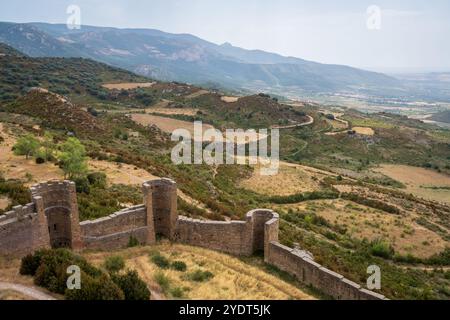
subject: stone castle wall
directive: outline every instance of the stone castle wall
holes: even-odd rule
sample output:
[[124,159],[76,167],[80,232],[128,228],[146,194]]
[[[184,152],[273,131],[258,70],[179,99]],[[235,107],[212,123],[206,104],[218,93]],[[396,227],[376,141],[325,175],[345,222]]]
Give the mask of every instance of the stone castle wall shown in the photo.
[[41,248],[69,247],[76,250],[87,248],[92,249],[109,250],[126,247],[132,237],[142,244],[155,244],[157,235],[163,236],[173,241],[206,248],[240,256],[249,256],[257,252],[262,252],[266,263],[273,265],[297,278],[300,282],[313,287],[336,299],[350,299],[361,300],[384,299],[384,296],[364,289],[359,285],[328,269],[315,262],[311,256],[302,251],[283,246],[278,242],[279,222],[279,215],[271,210],[261,209],[253,210],[246,215],[245,221],[232,221],[226,222],[197,220],[177,215],[177,187],[174,181],[167,179],[154,180],[143,184],[143,205],[132,207],[115,213],[105,218],[79,223],[75,184],[69,181],[42,183],[31,188],[33,202],[25,206],[20,206],[0,217],[0,255],[14,254],[23,255]]
[[107,217],[91,221],[87,221],[80,223],[83,243],[85,248],[96,249],[109,249],[126,247],[131,237],[136,238],[141,244],[146,244],[147,233],[148,231],[146,223],[146,207],[142,205],[120,211]]
[[33,202],[24,206],[16,206],[10,211],[0,217],[0,254],[4,254],[23,255],[28,253],[37,249],[46,248],[50,247],[50,240],[47,228],[47,220],[44,213],[44,203],[42,197],[38,196],[33,196]]

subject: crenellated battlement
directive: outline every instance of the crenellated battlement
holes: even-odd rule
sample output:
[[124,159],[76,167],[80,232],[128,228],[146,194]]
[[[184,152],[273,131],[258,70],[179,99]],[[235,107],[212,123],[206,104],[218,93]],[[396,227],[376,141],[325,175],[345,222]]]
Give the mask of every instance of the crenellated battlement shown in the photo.
[[79,222],[79,217],[75,182],[67,181],[48,181],[30,187],[32,203],[22,206],[18,206],[0,217],[0,255],[23,255],[41,248],[69,247],[75,250],[87,249],[108,250],[126,247],[132,238],[144,245],[155,245],[157,234],[173,241],[206,248],[240,256],[250,256],[257,252],[263,253],[265,262],[281,269],[296,277],[299,281],[312,286],[337,299],[385,299],[380,295],[364,289],[359,285],[328,269],[315,262],[310,255],[306,255],[296,249],[285,247],[278,242],[280,216],[275,212],[267,209],[256,209],[247,213],[244,221],[210,221],[193,219],[178,215],[177,206],[177,183],[169,178],[145,182],[142,187],[143,204],[122,210],[106,217],[91,221]]

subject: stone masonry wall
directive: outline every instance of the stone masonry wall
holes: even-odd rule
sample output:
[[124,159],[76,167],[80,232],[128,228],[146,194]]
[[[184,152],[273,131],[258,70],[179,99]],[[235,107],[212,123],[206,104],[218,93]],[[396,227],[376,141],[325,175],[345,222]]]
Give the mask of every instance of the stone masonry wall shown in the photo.
[[336,299],[341,300],[374,300],[385,299],[385,297],[376,293],[370,291],[363,288],[359,285],[328,269],[315,262],[307,255],[301,252],[282,245],[277,242],[270,242],[269,246],[269,250],[265,255],[266,262],[275,266],[282,270],[287,272],[296,277],[303,284],[311,286]]
[[240,256],[249,256],[259,251],[263,251],[265,262],[291,274],[304,284],[309,285],[336,299],[368,300],[385,299],[382,295],[372,292],[315,262],[306,252],[281,245],[278,240],[279,226],[279,215],[272,210],[258,209],[249,212],[244,221],[232,221],[228,222],[196,220],[177,215],[177,196],[176,183],[168,179],[155,180],[143,183],[143,192],[144,204],[123,210],[101,219],[79,223],[75,184],[71,181],[42,183],[31,188],[33,202],[25,206],[20,206],[0,217],[0,255],[24,255],[37,249],[51,247],[61,244],[69,245],[73,249],[89,248],[94,249],[109,250],[126,247],[131,237],[135,238],[142,244],[154,244],[158,234],[177,242],[206,248]]
[[131,237],[135,237],[140,243],[145,244],[147,243],[148,229],[146,223],[146,209],[144,205],[141,205],[120,211],[107,217],[91,221],[87,221],[80,223],[83,242],[86,248],[95,249],[104,249],[121,248],[126,247]]
[[35,211],[35,203],[31,203],[25,206],[18,206],[13,208],[13,210],[0,217],[0,254],[11,254],[15,256],[21,256],[33,252],[35,249],[47,247],[49,246],[49,239],[42,235],[41,221],[39,216]]
[[182,243],[202,247],[237,255],[250,255],[252,251],[251,248],[251,238],[249,237],[250,229],[248,222],[234,221],[230,222],[208,221],[195,220],[181,216],[179,218],[174,241]]

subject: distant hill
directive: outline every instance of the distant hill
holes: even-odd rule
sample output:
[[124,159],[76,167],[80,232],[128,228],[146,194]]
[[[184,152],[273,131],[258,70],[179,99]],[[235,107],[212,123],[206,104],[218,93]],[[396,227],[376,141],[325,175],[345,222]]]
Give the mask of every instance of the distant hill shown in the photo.
[[256,50],[247,50],[235,47],[230,44],[217,45],[188,34],[172,34],[150,29],[122,29],[84,26],[79,30],[70,30],[64,25],[37,23],[26,24],[0,23],[0,41],[8,44],[34,57],[81,57],[94,59],[160,80],[178,81],[197,84],[216,84],[232,89],[247,89],[255,92],[268,91],[275,88],[279,91],[329,93],[353,93],[407,96],[401,81],[386,75],[338,65],[328,65]]
[[142,82],[149,81],[149,79],[138,76],[128,71],[112,67],[89,59],[77,58],[33,58],[25,55],[6,45],[0,44],[0,101],[12,101],[21,95],[27,93],[30,88],[37,87],[44,87],[55,93],[63,95],[72,94],[76,94],[101,99],[107,96],[110,93],[100,85],[105,82],[113,80],[119,82]]

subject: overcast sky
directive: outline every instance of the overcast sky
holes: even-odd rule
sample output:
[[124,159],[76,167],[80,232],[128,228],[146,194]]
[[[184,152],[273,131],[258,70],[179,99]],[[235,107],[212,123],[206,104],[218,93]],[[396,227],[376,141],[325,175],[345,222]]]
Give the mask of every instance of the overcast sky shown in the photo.
[[[250,49],[259,49],[320,62],[343,64],[382,71],[429,71],[450,70],[450,0],[370,0],[316,0],[312,1],[293,0],[94,0],[0,0],[0,21],[65,23],[67,19],[66,8],[73,3],[81,8],[81,24],[101,26],[152,28],[175,33],[189,33],[219,44],[229,42],[234,45]],[[381,29],[368,29],[367,24],[368,17],[367,10],[370,5],[377,5],[381,10]],[[377,26],[377,20],[372,20],[371,26]]]

